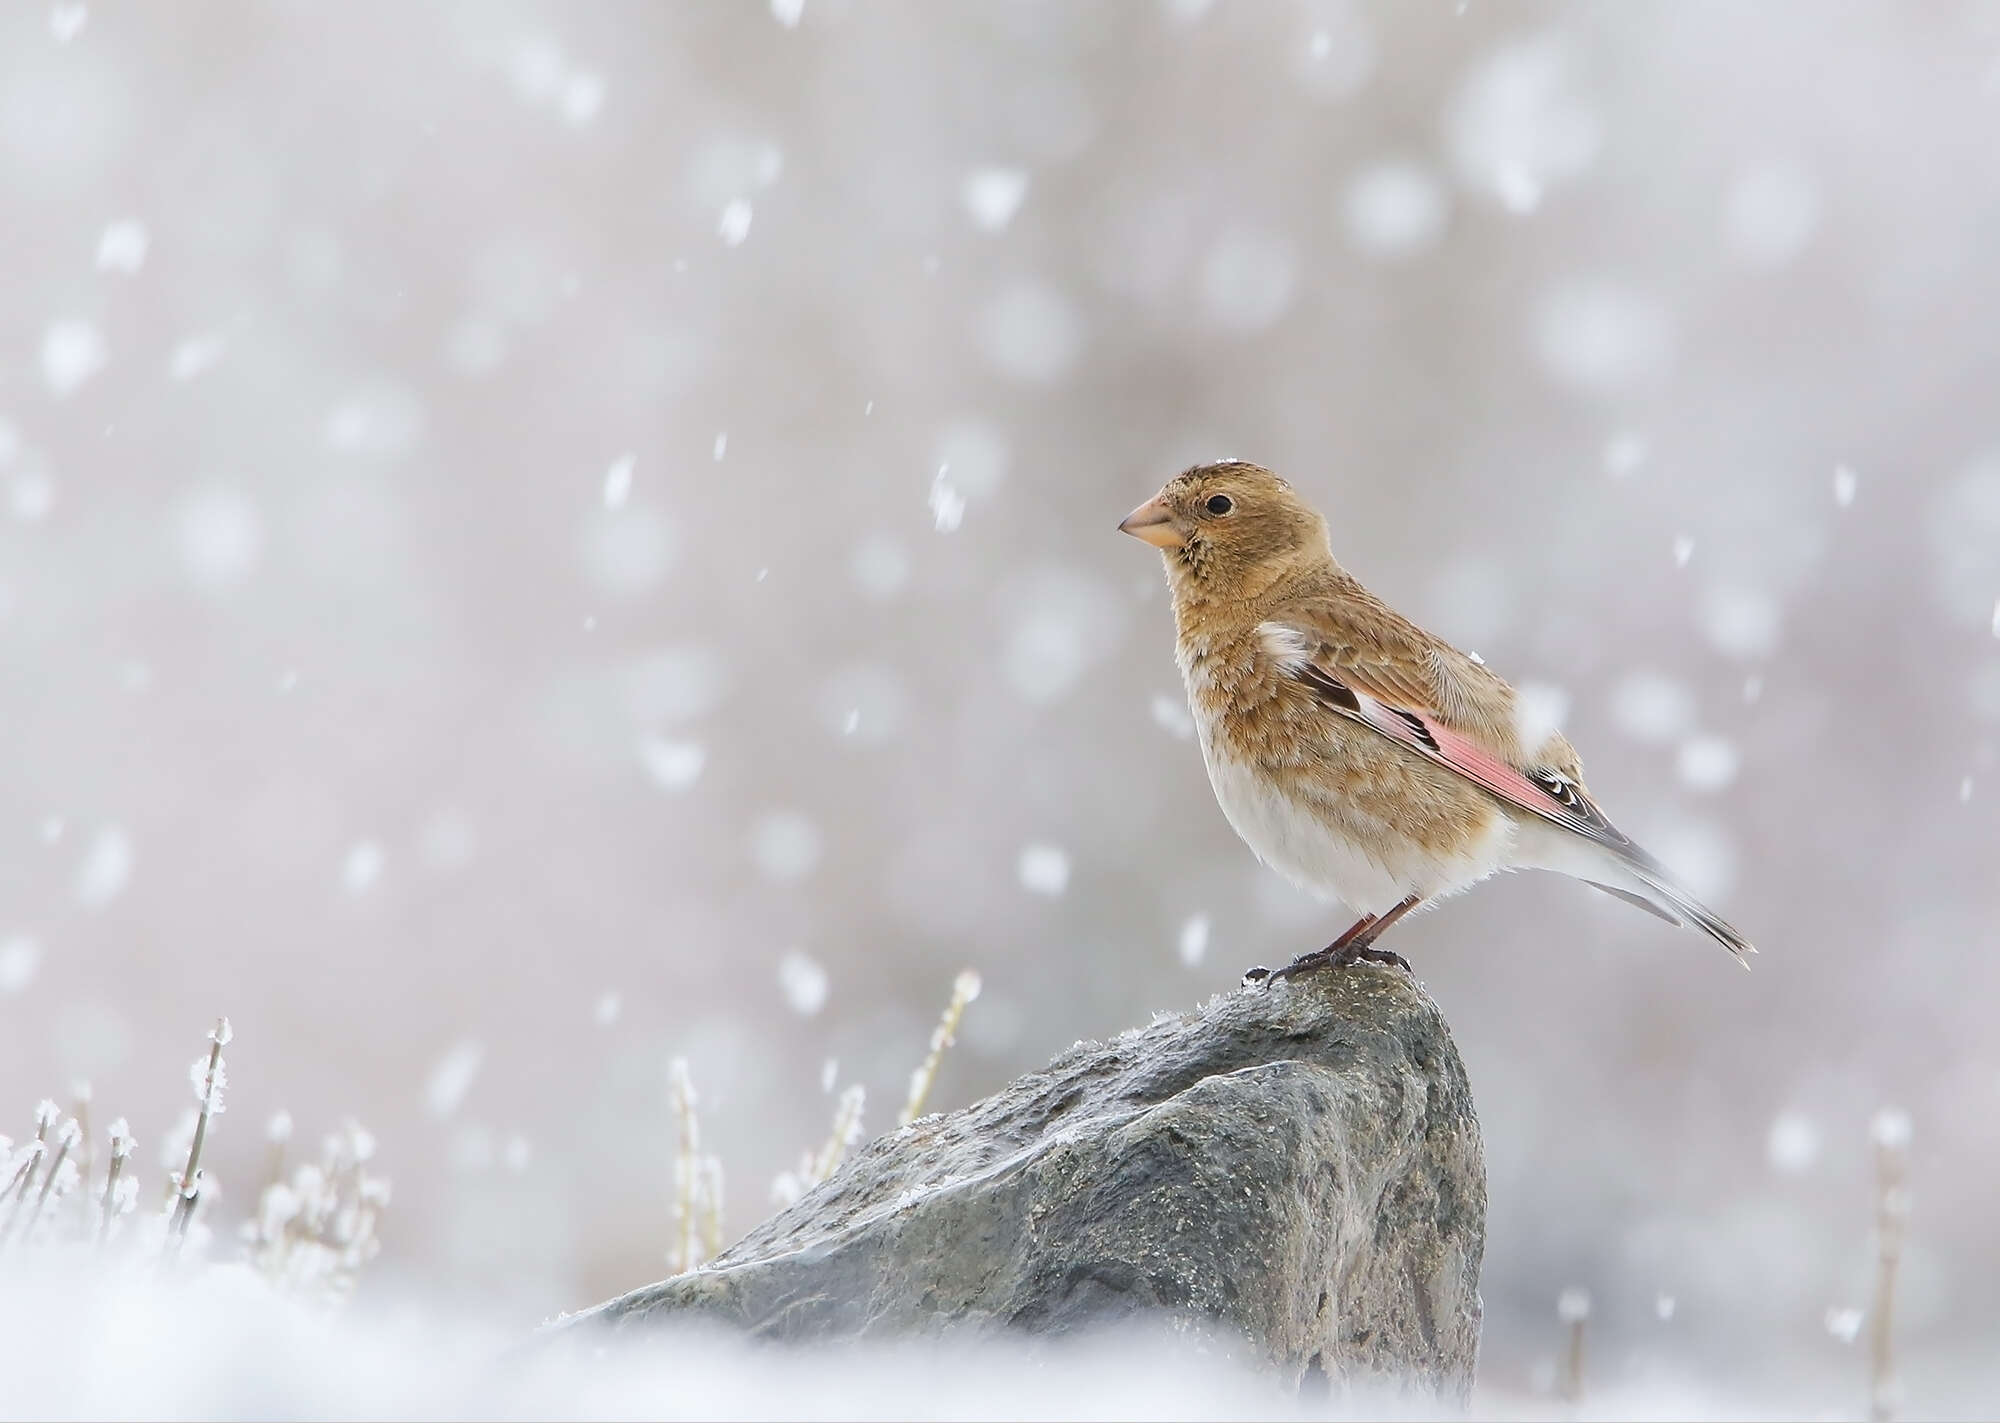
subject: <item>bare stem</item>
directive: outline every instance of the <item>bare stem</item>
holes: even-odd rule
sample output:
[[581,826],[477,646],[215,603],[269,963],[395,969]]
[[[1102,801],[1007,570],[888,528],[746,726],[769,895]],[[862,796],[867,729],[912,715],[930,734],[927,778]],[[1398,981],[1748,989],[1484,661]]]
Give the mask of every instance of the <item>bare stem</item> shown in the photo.
[[1911,1206],[1906,1181],[1910,1126],[1908,1117],[1899,1111],[1886,1110],[1875,1115],[1872,1130],[1876,1148],[1877,1176],[1876,1230],[1877,1240],[1877,1265],[1873,1303],[1870,1313],[1870,1418],[1873,1423],[1891,1423],[1901,1401],[1894,1354],[1893,1311],[1895,1286]]
[[44,1102],[37,1110],[37,1133],[30,1144],[25,1159],[8,1185],[4,1197],[11,1202],[5,1225],[0,1226],[0,1247],[9,1242],[34,1180],[36,1168],[47,1153],[47,1133],[56,1120],[57,1110],[52,1102]]
[[194,1141],[188,1142],[188,1164],[180,1169],[180,1188],[176,1193],[180,1199],[174,1206],[174,1235],[187,1235],[189,1218],[194,1214],[194,1198],[196,1194],[194,1175],[202,1163],[202,1143],[208,1140],[208,1108],[216,1097],[216,1069],[222,1062],[222,1041],[228,1037],[228,1029],[219,1024],[208,1037],[208,1073],[202,1082],[202,1108],[194,1120]]
[[1578,1287],[1563,1290],[1558,1301],[1558,1318],[1567,1328],[1566,1348],[1559,1385],[1559,1395],[1574,1411],[1580,1409],[1584,1393],[1585,1347],[1587,1325],[1591,1310],[1591,1300],[1587,1291]]
[[177,1202],[170,1224],[170,1232],[177,1245],[184,1239],[198,1202],[199,1192],[199,1164],[212,1111],[216,1103],[222,1058],[222,1048],[232,1035],[227,1019],[223,1017],[209,1036],[211,1045],[199,1098],[200,1106],[186,1164],[180,1173],[176,1185]]
[[25,1238],[32,1232],[55,1185],[64,1162],[76,1137],[76,1125],[73,1119],[59,1136],[56,1154],[43,1179],[41,1187],[26,1221],[23,1234]]
[[107,1242],[113,1221],[117,1213],[116,1206],[117,1187],[125,1164],[125,1155],[119,1152],[114,1145],[113,1153],[110,1159],[101,1205],[101,1216],[98,1241],[100,1247]]

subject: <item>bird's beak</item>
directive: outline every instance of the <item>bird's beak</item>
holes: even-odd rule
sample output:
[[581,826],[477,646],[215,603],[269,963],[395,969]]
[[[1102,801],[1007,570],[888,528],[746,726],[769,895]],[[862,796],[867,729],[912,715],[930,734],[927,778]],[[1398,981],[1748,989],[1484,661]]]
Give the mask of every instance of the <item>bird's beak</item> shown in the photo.
[[1155,497],[1135,509],[1119,525],[1119,530],[1148,543],[1163,548],[1179,548],[1185,541],[1184,536],[1175,526],[1169,511],[1159,498]]

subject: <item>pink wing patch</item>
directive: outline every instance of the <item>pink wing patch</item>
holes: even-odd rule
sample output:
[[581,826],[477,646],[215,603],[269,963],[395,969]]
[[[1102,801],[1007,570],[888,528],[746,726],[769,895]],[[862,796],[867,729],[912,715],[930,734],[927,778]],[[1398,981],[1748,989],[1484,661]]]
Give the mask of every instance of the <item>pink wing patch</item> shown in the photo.
[[1576,790],[1568,778],[1554,771],[1525,771],[1492,754],[1427,713],[1392,705],[1337,679],[1313,662],[1295,665],[1295,674],[1335,709],[1362,722],[1409,749],[1443,765],[1516,807],[1597,841],[1620,848],[1630,844]]

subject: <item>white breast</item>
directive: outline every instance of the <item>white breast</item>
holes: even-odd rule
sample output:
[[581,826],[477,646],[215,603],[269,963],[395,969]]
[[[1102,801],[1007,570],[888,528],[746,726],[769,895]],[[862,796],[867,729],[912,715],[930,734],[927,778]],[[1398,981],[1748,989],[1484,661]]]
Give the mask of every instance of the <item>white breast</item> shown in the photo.
[[[1372,824],[1365,836],[1354,827],[1370,822],[1330,806],[1318,806],[1278,788],[1253,765],[1233,758],[1217,744],[1212,718],[1204,710],[1206,669],[1183,645],[1180,658],[1212,788],[1229,823],[1259,859],[1298,886],[1320,897],[1337,899],[1361,915],[1380,914],[1413,894],[1426,899],[1454,893],[1486,878],[1508,863],[1513,823],[1496,805],[1486,826],[1457,853],[1439,855],[1396,833],[1393,824]],[[1266,654],[1282,660],[1294,650],[1262,628]]]
[[1337,898],[1358,914],[1379,914],[1403,900],[1415,887],[1408,873],[1384,863],[1302,803],[1275,791],[1252,768],[1215,753],[1203,728],[1202,745],[1211,784],[1228,822],[1260,860],[1300,887],[1322,898]]

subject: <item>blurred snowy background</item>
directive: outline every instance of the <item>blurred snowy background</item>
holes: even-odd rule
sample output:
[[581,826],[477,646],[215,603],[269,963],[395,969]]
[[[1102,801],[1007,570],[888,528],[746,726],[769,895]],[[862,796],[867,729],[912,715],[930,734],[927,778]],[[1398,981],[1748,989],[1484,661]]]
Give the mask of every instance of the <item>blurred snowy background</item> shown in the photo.
[[1502,1391],[1547,1385],[1563,1288],[1592,1292],[1592,1377],[1691,1376],[1783,1408],[1858,1398],[1854,1319],[1870,1279],[1870,1114],[1909,1111],[1915,1208],[1899,1326],[1913,1401],[1990,1383],[2000,1298],[1997,807],[2000,803],[2000,6],[1265,2],[271,3],[4,7],[0,30],[0,1072],[18,1121],[81,1078],[153,1148],[188,1102],[179,1067],[217,1013],[233,1017],[235,1090],[208,1148],[227,1211],[248,1206],[268,1112],[367,1122],[398,1192],[370,1287],[477,1300],[525,1323],[661,1275],[671,1186],[667,1060],[689,1057],[738,1233],[833,1112],[824,1079],[870,1087],[869,1131],[885,1128],[958,969],[985,975],[932,1104],[957,1106],[1069,1045],[1189,1004],[1345,925],[1256,867],[1214,807],[1186,721],[1158,560],[1112,526],[1184,463],[1234,453],[1284,471],[1330,513],[1338,555],[1388,598],[1559,705],[1604,801],[1764,947],[1749,977],[1707,942],[1556,879],[1502,881],[1419,920],[1398,939],[1454,1022],[1483,1110],[1492,1177],[1484,1379]]

